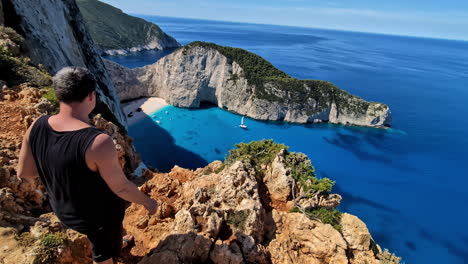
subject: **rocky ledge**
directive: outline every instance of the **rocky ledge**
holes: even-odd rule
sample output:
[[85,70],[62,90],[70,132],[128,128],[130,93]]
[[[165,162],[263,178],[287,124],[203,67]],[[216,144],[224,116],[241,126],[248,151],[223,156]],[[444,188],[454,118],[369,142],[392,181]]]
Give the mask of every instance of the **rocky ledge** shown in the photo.
[[389,107],[385,104],[366,101],[345,91],[326,81],[312,80],[298,80],[277,69],[270,63],[259,56],[241,49],[219,46],[213,43],[193,42],[175,51],[152,65],[134,69],[129,69],[110,61],[104,61],[110,74],[121,100],[126,100],[146,96],[152,96],[161,97],[174,106],[189,108],[198,108],[202,102],[212,103],[223,109],[261,120],[271,120],[304,123],[330,122],[328,123],[378,127],[391,126],[391,113]]
[[130,252],[133,256],[141,256],[140,264],[156,263],[163,258],[166,264],[179,263],[352,263],[382,263],[394,256],[382,250],[374,241],[365,224],[355,216],[335,210],[341,200],[341,195],[330,193],[333,183],[330,179],[316,179],[312,165],[306,156],[300,153],[289,152],[285,146],[268,141],[259,141],[246,144],[239,144],[224,162],[216,161],[203,168],[193,171],[177,167],[167,174],[162,174],[145,170],[145,176],[148,180],[140,189],[161,202],[156,214],[150,216],[141,205],[132,205],[127,209],[124,224],[125,229],[135,237],[135,245]]

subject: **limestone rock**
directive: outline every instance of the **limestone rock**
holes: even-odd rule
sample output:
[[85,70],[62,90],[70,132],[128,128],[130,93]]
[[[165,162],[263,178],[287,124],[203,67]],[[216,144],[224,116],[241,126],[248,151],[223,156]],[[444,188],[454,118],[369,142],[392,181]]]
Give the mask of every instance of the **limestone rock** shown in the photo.
[[[6,227],[0,227],[0,237],[2,241],[2,247],[0,250],[0,262],[5,264],[28,263],[43,263],[46,258],[43,254],[49,254],[48,263],[67,264],[92,264],[91,253],[91,246],[88,239],[84,235],[69,229],[64,229],[57,218],[53,213],[41,215],[28,232],[19,232],[18,229]],[[43,249],[43,241],[47,235],[63,238],[63,244],[52,247],[50,244],[47,253]]]
[[0,237],[1,241],[0,256],[0,263],[10,264],[25,263],[33,263],[35,258],[33,254],[31,254],[30,249],[25,247],[21,246],[21,242],[17,239],[18,231],[14,228],[10,227],[6,227],[0,226]]
[[341,221],[342,229],[343,236],[347,242],[349,246],[349,248],[359,250],[369,250],[371,244],[372,238],[368,230],[366,225],[357,217],[353,215],[347,213],[343,213]]
[[271,198],[283,202],[287,202],[290,197],[291,193],[292,179],[289,175],[290,173],[290,169],[285,167],[285,152],[283,149],[274,159],[271,165],[269,173],[266,174],[264,180],[267,187],[271,195]]
[[275,120],[300,123],[307,123],[327,121],[331,123],[381,127],[391,124],[391,113],[389,107],[380,103],[367,102],[360,98],[349,94],[335,87],[333,92],[323,90],[320,85],[304,82],[304,89],[310,94],[321,94],[314,97],[301,98],[299,101],[284,88],[272,82],[266,82],[264,87],[272,97],[283,99],[277,100],[261,98],[255,94],[256,89],[261,89],[248,82],[244,69],[235,61],[229,59],[214,47],[198,45],[190,45],[175,51],[171,54],[162,58],[154,64],[139,68],[128,69],[113,62],[105,60],[106,66],[114,82],[117,92],[122,100],[137,98],[143,96],[152,96],[161,97],[174,106],[188,108],[198,108],[202,102],[209,102],[223,109],[261,120]]
[[[176,167],[169,173],[160,173],[144,170],[144,177],[148,179],[139,189],[159,201],[159,208],[156,214],[150,216],[141,205],[133,204],[127,209],[124,224],[125,229],[135,237],[135,244],[130,253],[143,258],[140,263],[154,263],[161,259],[169,263],[211,262],[216,263],[321,263],[377,263],[376,257],[366,244],[361,246],[367,250],[357,250],[359,240],[351,249],[343,235],[331,226],[309,218],[302,213],[289,213],[289,208],[275,205],[276,198],[286,199],[285,203],[291,202],[292,194],[274,187],[283,184],[291,193],[293,188],[286,184],[293,184],[288,173],[285,173],[284,152],[279,152],[263,172],[256,171],[249,161],[238,161],[223,165],[218,161],[194,171]],[[326,205],[333,206],[322,196],[318,201],[318,206]],[[331,194],[329,198],[339,201],[342,197]]]
[[340,263],[347,264],[348,260],[345,252],[347,248],[346,242],[337,230],[330,225],[311,220],[304,215],[299,213],[286,213],[274,211],[273,216],[277,225],[276,236],[270,243],[269,248],[271,255],[271,259],[273,263],[334,263]]

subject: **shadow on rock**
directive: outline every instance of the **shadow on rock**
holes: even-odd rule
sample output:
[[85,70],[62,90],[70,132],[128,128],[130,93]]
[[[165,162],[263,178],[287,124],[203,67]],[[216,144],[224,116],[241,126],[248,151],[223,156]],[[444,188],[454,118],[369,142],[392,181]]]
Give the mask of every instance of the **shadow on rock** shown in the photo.
[[134,144],[138,152],[141,156],[146,165],[157,168],[160,172],[168,172],[176,165],[190,169],[194,169],[206,166],[208,162],[198,155],[186,149],[176,145],[174,138],[164,129],[154,122],[149,116],[146,116],[130,127],[129,128],[129,133],[134,140]]

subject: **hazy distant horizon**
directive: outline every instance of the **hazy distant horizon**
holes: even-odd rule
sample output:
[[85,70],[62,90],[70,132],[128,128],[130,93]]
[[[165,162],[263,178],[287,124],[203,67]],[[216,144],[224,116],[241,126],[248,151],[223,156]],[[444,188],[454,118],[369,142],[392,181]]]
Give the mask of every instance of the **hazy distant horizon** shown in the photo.
[[443,4],[433,0],[396,0],[389,2],[384,2],[368,0],[349,0],[345,2],[332,0],[320,1],[294,0],[239,0],[235,2],[223,0],[202,0],[198,1],[186,0],[163,1],[159,0],[100,0],[121,9],[125,13],[145,15],[232,22],[300,27],[335,30],[405,36],[468,41],[468,1],[462,0],[445,0]]
[[132,16],[139,17],[141,18],[145,16],[150,17],[157,17],[170,18],[191,20],[210,21],[214,22],[233,23],[259,25],[275,26],[290,27],[303,28],[321,30],[327,30],[341,32],[347,32],[368,34],[381,35],[399,37],[417,38],[439,40],[457,41],[464,42],[468,42],[468,38],[466,39],[444,38],[440,37],[436,37],[421,35],[407,35],[392,33],[373,32],[367,31],[362,31],[342,29],[305,26],[287,25],[279,24],[259,23],[247,22],[233,21],[213,19],[196,18],[188,17],[169,16],[157,15],[146,14],[132,13],[126,13]]

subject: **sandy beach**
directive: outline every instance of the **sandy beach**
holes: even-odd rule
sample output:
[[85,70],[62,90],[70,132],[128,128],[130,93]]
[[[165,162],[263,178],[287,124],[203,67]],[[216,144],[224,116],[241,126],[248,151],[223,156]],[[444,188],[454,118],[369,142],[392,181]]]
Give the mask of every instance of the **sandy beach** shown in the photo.
[[[127,117],[128,125],[132,125],[137,121],[146,116],[148,116],[152,113],[162,108],[163,107],[168,105],[164,99],[156,97],[149,97],[143,98],[138,99],[128,102],[122,104],[124,112]],[[140,112],[136,111],[138,108],[142,108]],[[133,114],[129,117],[129,113]]]

